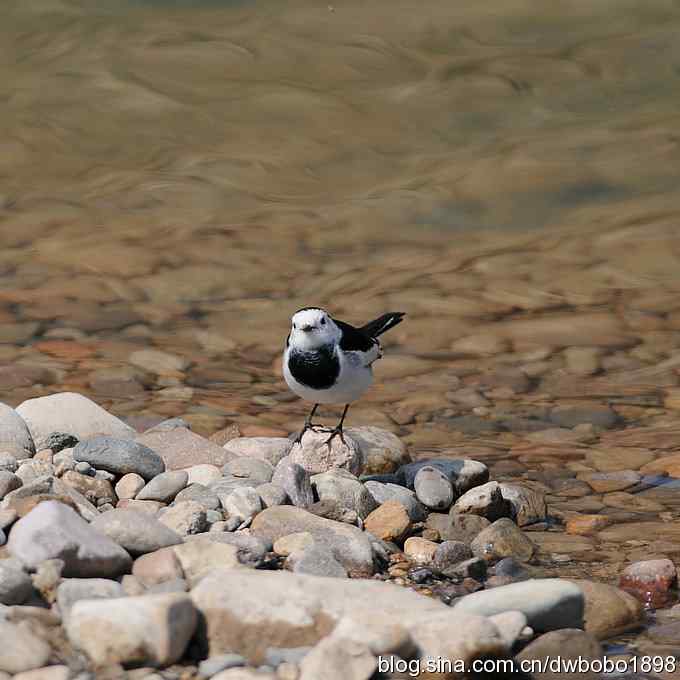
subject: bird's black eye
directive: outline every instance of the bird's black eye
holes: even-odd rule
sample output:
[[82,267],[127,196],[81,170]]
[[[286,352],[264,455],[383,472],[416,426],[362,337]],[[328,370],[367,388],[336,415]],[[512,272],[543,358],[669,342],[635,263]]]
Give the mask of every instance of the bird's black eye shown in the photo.
[[293,324],[293,328],[296,329],[297,329],[297,326],[294,322]]
[[321,325],[325,325],[326,323],[326,319],[322,317],[321,321]]

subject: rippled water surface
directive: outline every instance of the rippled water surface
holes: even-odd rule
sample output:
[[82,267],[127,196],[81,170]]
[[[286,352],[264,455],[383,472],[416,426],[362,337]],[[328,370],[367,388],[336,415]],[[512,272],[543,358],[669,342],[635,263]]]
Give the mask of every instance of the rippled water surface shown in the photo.
[[[182,415],[203,435],[236,423],[244,434],[286,434],[300,425],[306,407],[291,398],[279,376],[278,358],[292,310],[316,303],[355,323],[392,308],[408,312],[407,321],[389,335],[377,386],[350,413],[350,421],[384,426],[403,437],[414,455],[470,455],[488,462],[496,479],[522,477],[547,493],[558,526],[535,534],[546,570],[613,581],[623,564],[650,554],[680,555],[676,485],[680,447],[675,415],[680,404],[680,238],[678,192],[680,180],[680,4],[662,0],[552,3],[512,0],[472,3],[429,1],[249,2],[5,0],[0,32],[0,398],[9,403],[64,389],[80,390],[141,428],[166,416]],[[579,514],[605,514],[609,529],[564,533],[564,522]],[[602,484],[588,474],[636,470],[639,482]]]

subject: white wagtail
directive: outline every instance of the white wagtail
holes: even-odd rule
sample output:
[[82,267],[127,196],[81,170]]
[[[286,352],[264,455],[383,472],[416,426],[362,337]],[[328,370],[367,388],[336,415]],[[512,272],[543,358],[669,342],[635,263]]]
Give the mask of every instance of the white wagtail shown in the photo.
[[[331,432],[325,443],[329,446],[334,436],[339,436],[344,444],[343,423],[351,402],[357,400],[372,384],[372,363],[382,356],[381,346],[377,338],[383,333],[400,323],[404,315],[400,312],[388,313],[358,328],[333,318],[322,308],[308,307],[299,310],[293,315],[290,333],[287,339],[283,359],[283,375],[290,389],[301,398],[314,404],[312,409],[295,441],[299,443],[308,429]],[[330,429],[314,425],[311,420],[320,404],[346,404],[337,427]]]

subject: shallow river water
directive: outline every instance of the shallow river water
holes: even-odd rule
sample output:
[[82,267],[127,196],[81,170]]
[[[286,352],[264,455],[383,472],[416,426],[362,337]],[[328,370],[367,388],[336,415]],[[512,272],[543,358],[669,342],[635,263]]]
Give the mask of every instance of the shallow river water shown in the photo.
[[[626,564],[653,554],[680,559],[680,312],[680,125],[680,4],[666,0],[545,3],[529,0],[463,3],[392,0],[325,2],[90,2],[70,0],[6,0],[0,32],[0,400],[15,405],[27,398],[64,390],[81,391],[140,428],[180,414],[202,435],[236,423],[242,434],[286,435],[298,427],[307,407],[290,396],[280,376],[279,356],[291,313],[303,305],[323,305],[340,318],[357,323],[388,310],[406,311],[408,320],[386,337],[386,357],[377,368],[378,384],[350,411],[349,422],[387,427],[406,440],[414,457],[464,454],[489,463],[493,479],[523,479],[547,493],[553,525],[533,533],[542,572],[615,582]],[[654,636],[654,627],[621,640],[639,650],[680,649],[678,626]]]

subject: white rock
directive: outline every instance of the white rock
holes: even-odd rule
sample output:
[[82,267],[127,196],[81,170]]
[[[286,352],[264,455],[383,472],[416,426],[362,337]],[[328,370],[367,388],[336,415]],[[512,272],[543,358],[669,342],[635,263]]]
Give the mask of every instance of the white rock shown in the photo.
[[0,451],[6,451],[19,457],[29,456],[35,453],[35,446],[28,427],[26,423],[16,411],[5,403],[0,402]]
[[48,662],[51,651],[49,645],[43,640],[32,633],[28,622],[22,622],[16,625],[0,618],[0,660],[0,671],[14,674],[42,667]]
[[188,474],[187,486],[196,483],[206,486],[222,477],[222,472],[217,466],[209,464],[200,464],[189,467],[184,470]]
[[304,468],[312,475],[320,474],[334,468],[343,468],[355,475],[362,474],[363,457],[359,446],[348,434],[344,434],[345,443],[337,436],[332,439],[330,446],[326,443],[329,437],[328,433],[309,430],[303,436],[301,443],[294,443],[290,451],[290,460]]
[[102,408],[94,402],[81,394],[70,392],[64,392],[23,401],[16,410],[26,423],[38,450],[42,447],[42,443],[52,432],[62,432],[74,435],[80,440],[99,434],[109,435],[125,439],[132,439],[136,434],[135,430]]
[[183,655],[187,645],[194,633],[198,620],[197,612],[188,594],[172,593],[102,600],[81,600],[75,603],[66,624],[67,635],[72,644],[85,652],[96,665],[109,665],[119,663],[125,665],[140,664],[164,667],[177,661]]

